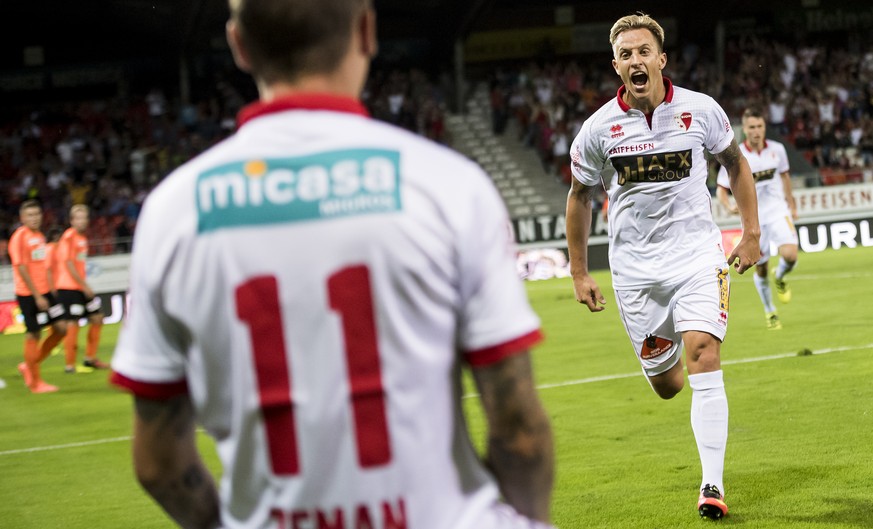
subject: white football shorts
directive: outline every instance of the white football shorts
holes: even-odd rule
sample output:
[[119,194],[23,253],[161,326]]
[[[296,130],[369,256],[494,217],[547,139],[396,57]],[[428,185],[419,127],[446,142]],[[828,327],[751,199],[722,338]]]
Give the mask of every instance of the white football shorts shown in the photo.
[[762,255],[761,260],[756,264],[765,264],[779,247],[787,244],[798,245],[798,237],[796,229],[790,216],[785,216],[771,222],[761,224],[760,248]]
[[615,294],[620,315],[644,372],[648,377],[663,373],[673,367],[679,360],[683,348],[681,333],[688,331],[704,331],[723,341],[727,328],[729,304],[730,278],[726,262],[723,267],[706,267],[682,282],[632,290],[616,290]]

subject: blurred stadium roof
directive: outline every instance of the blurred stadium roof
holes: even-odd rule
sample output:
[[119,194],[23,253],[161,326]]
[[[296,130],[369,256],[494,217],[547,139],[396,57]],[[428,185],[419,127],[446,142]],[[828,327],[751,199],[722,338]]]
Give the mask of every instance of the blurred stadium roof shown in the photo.
[[[45,64],[64,64],[90,62],[159,54],[176,54],[223,47],[223,25],[227,18],[227,0],[32,0],[7,2],[4,6],[8,21],[0,35],[0,70],[24,66],[24,48],[42,47]],[[378,15],[380,39],[419,39],[447,47],[459,36],[467,34],[474,25],[488,19],[488,15],[499,9],[539,8],[572,4],[576,10],[594,13],[624,14],[630,9],[647,9],[655,12],[664,10],[660,1],[640,0],[634,3],[621,1],[589,0],[571,2],[567,0],[374,0]],[[694,5],[687,0],[674,0],[670,6]],[[546,25],[555,22],[546,20]]]
[[[13,0],[4,4],[7,23],[0,35],[0,70],[18,69],[31,65],[53,66],[158,56],[169,57],[204,51],[224,49],[223,25],[227,17],[227,0]],[[452,42],[474,30],[513,25],[555,25],[555,18],[547,15],[550,7],[572,6],[576,22],[603,22],[637,10],[643,10],[657,16],[669,15],[680,19],[683,34],[693,36],[711,33],[716,21],[724,17],[781,11],[801,11],[811,8],[833,11],[844,5],[857,5],[856,12],[868,13],[870,0],[740,0],[707,3],[705,13],[701,13],[699,0],[634,0],[374,0],[378,15],[380,40],[414,40],[450,50]]]

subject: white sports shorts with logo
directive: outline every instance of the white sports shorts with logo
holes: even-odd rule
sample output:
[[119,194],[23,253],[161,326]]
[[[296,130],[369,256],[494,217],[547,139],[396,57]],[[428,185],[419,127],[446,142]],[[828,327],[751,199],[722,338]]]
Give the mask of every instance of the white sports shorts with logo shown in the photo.
[[706,267],[684,281],[631,290],[616,290],[615,294],[620,315],[644,372],[648,376],[654,376],[665,372],[678,363],[683,348],[681,333],[687,331],[704,331],[723,341],[727,328],[729,304],[730,276],[726,263],[724,267]]
[[762,255],[761,260],[756,264],[766,264],[773,254],[771,250],[771,246],[777,249],[781,246],[787,244],[798,245],[798,235],[790,216],[786,216],[777,218],[770,222],[762,223],[761,226],[760,247]]

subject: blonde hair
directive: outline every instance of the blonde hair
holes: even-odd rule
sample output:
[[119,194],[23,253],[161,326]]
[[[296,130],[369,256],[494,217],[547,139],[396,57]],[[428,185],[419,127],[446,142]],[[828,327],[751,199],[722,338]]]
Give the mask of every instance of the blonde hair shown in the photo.
[[70,209],[70,215],[72,218],[72,215],[78,211],[82,211],[88,214],[90,210],[88,206],[83,204],[74,204]]
[[635,14],[625,16],[617,20],[610,30],[610,46],[614,48],[615,43],[618,37],[622,32],[635,29],[647,29],[653,34],[658,44],[658,52],[663,52],[665,36],[664,31],[660,24],[648,15],[642,12],[638,12]]

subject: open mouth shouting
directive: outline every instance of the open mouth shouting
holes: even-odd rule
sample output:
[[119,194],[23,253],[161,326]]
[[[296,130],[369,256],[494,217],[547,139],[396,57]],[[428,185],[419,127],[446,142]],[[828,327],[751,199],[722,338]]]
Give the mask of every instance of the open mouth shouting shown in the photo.
[[648,74],[642,71],[638,71],[631,74],[630,80],[634,87],[638,90],[644,89],[647,83],[649,78]]

